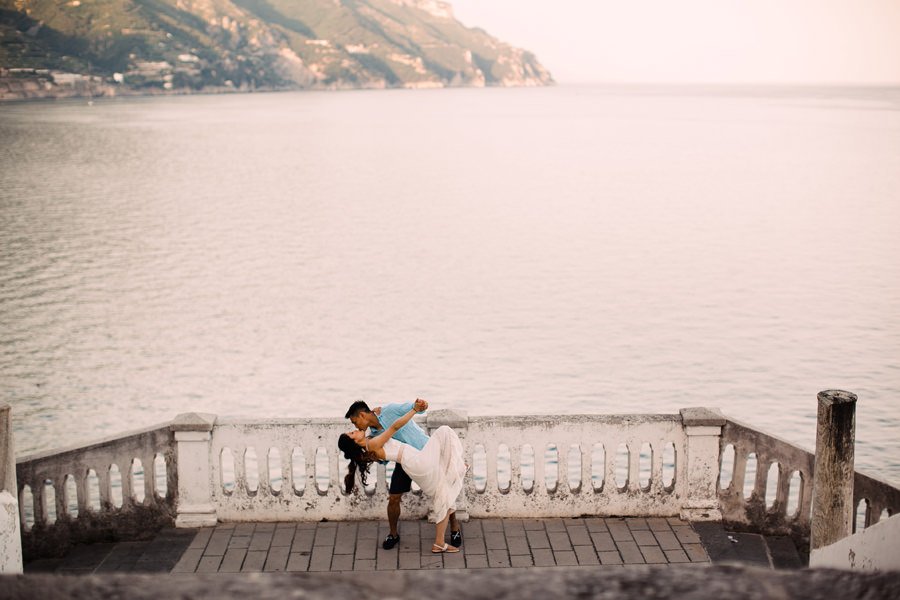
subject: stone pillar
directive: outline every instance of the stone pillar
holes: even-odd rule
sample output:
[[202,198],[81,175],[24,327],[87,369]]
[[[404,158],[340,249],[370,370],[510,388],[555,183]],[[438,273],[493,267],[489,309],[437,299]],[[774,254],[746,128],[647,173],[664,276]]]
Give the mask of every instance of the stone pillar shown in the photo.
[[177,446],[177,466],[178,492],[176,502],[176,527],[181,528],[212,527],[217,524],[216,508],[212,500],[212,481],[210,467],[210,453],[211,433],[217,416],[209,414],[187,413],[176,416],[171,425]]
[[720,438],[725,419],[718,410],[706,408],[687,408],[680,411],[686,438],[686,456],[680,458],[684,463],[684,469],[679,471],[684,474],[685,480],[678,488],[684,495],[679,518],[690,521],[713,521],[723,519],[719,503],[717,485],[720,468]]
[[0,574],[21,574],[23,570],[23,565],[20,528],[20,514],[17,496],[18,490],[17,486],[16,469],[11,422],[11,407],[7,404],[0,404]]
[[838,390],[828,390],[818,393],[817,429],[815,463],[813,478],[813,503],[812,507],[810,545],[811,550],[830,545],[850,535],[853,521],[855,416],[857,396],[849,392]]
[[[465,441],[468,424],[468,419],[467,412],[447,409],[429,410],[427,417],[427,427],[430,434],[442,426],[448,426],[454,429],[459,436],[465,450]],[[466,493],[466,487],[464,484],[456,501],[456,513],[457,519],[461,522],[465,522],[469,520],[468,503]],[[435,517],[429,510],[429,522],[435,522]]]

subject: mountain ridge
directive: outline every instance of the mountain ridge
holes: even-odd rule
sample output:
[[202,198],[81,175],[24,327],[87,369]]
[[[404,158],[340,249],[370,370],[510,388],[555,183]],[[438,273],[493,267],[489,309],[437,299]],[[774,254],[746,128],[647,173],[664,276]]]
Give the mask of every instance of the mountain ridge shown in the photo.
[[137,93],[180,93],[229,90],[292,89],[411,88],[470,86],[532,86],[553,84],[552,75],[528,52],[495,39],[480,28],[468,28],[454,18],[451,4],[439,0],[0,0],[0,94],[28,97],[28,89],[14,89],[18,80],[35,95],[67,95],[100,94]]

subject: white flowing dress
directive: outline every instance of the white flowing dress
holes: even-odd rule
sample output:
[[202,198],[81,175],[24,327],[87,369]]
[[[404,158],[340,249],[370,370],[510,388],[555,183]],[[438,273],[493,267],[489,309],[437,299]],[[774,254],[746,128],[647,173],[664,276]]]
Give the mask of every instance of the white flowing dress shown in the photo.
[[387,460],[392,460],[402,465],[403,469],[433,502],[433,511],[437,522],[441,521],[451,509],[455,510],[455,502],[462,488],[466,469],[462,445],[456,432],[448,426],[441,426],[433,433],[424,447],[420,450],[392,438],[387,441],[383,447]]

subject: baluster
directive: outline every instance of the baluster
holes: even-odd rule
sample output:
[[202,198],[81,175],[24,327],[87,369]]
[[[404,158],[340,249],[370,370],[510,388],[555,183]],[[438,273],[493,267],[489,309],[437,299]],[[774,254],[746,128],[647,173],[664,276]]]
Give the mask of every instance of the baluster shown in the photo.
[[233,494],[246,496],[250,494],[249,487],[246,476],[246,458],[247,446],[244,445],[231,448],[234,465],[234,487]]
[[45,508],[45,498],[44,477],[40,476],[35,478],[35,481],[40,482],[31,488],[34,507],[34,526],[45,526],[47,523],[47,512]]
[[[257,443],[253,445],[257,449],[257,468],[260,472],[258,475],[258,488],[257,493],[263,496],[267,496],[272,495],[270,480],[270,466],[269,462],[270,456],[270,448],[264,443],[261,444]],[[261,451],[264,456],[259,456]]]
[[494,439],[484,444],[485,455],[486,475],[485,494],[498,494],[497,461],[498,444]]
[[132,459],[126,459],[124,465],[119,465],[119,472],[121,484],[122,506],[123,508],[135,505],[134,504],[133,479],[133,469],[134,467]]
[[[742,498],[744,488],[746,473],[747,461],[750,450],[742,444],[734,443],[734,464],[732,476],[731,489]],[[757,465],[760,463],[757,458]]]
[[616,477],[616,464],[618,448],[621,442],[615,439],[610,439],[608,445],[604,446],[604,460],[605,464],[604,473],[603,492],[607,494],[611,494],[618,491],[618,483]]
[[535,492],[539,492],[543,495],[548,495],[547,484],[547,453],[548,443],[545,438],[541,443],[535,445]]
[[64,518],[64,516],[69,516],[68,505],[66,498],[66,484],[65,486],[66,474],[58,475],[54,484],[55,488],[55,500],[57,520]]
[[557,472],[555,492],[558,493],[566,493],[569,488],[568,465],[568,458],[569,444],[566,444],[565,451],[561,444],[555,444],[557,457]]
[[292,457],[290,448],[284,447],[279,447],[279,453],[281,460],[282,494],[288,496],[292,495],[293,489]]
[[144,454],[141,458],[144,475],[144,503],[152,506],[158,504],[158,500],[155,488],[155,454],[152,451],[148,454]]
[[791,470],[787,468],[780,462],[778,464],[778,479],[774,509],[778,514],[787,515],[787,508],[791,474]]
[[317,448],[315,443],[302,445],[304,450],[303,454],[306,461],[306,474],[307,484],[305,488],[307,490],[312,490],[319,494],[318,483],[316,477],[316,468]]
[[578,492],[581,493],[593,492],[592,469],[592,455],[593,443],[584,441],[578,445],[581,459],[581,479]]
[[509,492],[514,493],[522,489],[521,472],[521,445],[509,445],[510,473]]
[[100,499],[100,513],[111,510],[112,503],[109,470],[110,465],[107,465],[106,468],[102,468],[96,473]]
[[332,493],[338,496],[342,495],[343,486],[340,479],[339,456],[337,451],[326,451],[328,459],[329,477],[330,484],[328,492]]
[[660,492],[664,489],[663,478],[663,457],[665,453],[666,442],[661,439],[655,442],[650,444],[651,456],[651,470],[649,486],[651,492]]
[[73,475],[75,482],[79,517],[89,510],[90,510],[89,487],[88,482],[88,473],[89,469],[85,468],[80,471],[78,469]]
[[636,491],[640,490],[640,458],[641,442],[633,440],[627,441],[628,455],[628,466],[627,489],[631,491]]

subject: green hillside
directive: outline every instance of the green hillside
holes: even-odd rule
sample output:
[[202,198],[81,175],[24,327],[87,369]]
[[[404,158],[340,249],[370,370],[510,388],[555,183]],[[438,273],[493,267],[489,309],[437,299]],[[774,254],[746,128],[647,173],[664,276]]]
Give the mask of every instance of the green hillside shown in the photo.
[[[32,69],[94,75],[103,84],[136,91],[181,91],[217,88],[252,89],[290,88],[425,87],[498,85],[547,85],[553,80],[532,54],[503,43],[479,29],[467,28],[453,18],[449,4],[435,0],[0,0],[0,61],[6,78],[29,76]],[[45,74],[50,86],[58,83]]]

